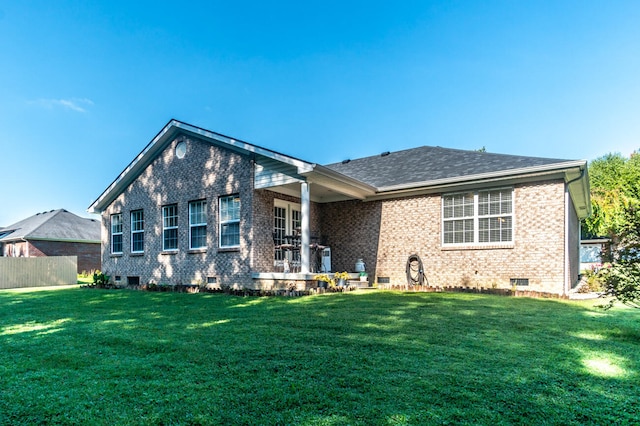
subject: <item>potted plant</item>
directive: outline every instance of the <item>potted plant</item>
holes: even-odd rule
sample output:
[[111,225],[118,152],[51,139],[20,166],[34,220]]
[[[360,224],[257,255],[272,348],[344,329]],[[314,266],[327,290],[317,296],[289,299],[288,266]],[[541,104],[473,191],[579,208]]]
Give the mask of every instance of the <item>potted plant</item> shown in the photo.
[[314,275],[314,280],[316,280],[319,288],[326,288],[330,286],[333,286],[333,280],[326,274],[319,274],[315,276]]
[[341,272],[338,272],[334,274],[334,278],[337,282],[337,285],[342,287],[346,287],[346,282],[350,277],[349,273],[345,271]]

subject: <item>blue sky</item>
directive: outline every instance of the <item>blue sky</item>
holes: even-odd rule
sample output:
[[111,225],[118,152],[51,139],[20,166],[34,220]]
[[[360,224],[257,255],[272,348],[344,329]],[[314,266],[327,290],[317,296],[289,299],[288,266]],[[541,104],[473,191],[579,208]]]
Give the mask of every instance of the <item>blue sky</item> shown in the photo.
[[0,147],[3,180],[0,186],[0,226],[5,226],[41,211],[64,208],[80,215],[172,117],[177,119],[306,160],[323,164],[417,146],[428,145],[543,157],[591,160],[613,151],[628,155],[640,146],[640,1],[403,1],[241,2],[27,1],[0,1]]

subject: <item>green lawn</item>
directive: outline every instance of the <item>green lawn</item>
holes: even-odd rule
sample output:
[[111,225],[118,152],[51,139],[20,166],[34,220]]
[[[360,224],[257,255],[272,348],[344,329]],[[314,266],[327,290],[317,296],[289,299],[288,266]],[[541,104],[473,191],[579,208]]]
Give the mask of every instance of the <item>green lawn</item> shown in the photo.
[[245,298],[216,294],[190,294],[69,289],[31,292],[0,292],[0,424],[201,424],[392,425],[413,424],[637,424],[640,414],[640,311],[618,308],[605,312],[593,307],[594,302],[573,302],[465,294],[405,293],[386,292],[334,294],[296,298]]

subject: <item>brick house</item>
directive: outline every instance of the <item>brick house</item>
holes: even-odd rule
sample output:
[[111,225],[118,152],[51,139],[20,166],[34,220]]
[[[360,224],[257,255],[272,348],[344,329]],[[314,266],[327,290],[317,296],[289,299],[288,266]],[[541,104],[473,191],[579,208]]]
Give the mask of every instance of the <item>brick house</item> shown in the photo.
[[369,281],[392,286],[419,283],[435,286],[506,288],[518,287],[534,291],[564,295],[577,282],[579,271],[579,221],[591,213],[586,161],[548,159],[429,147],[422,147],[321,166],[177,121],[171,120],[88,209],[102,215],[102,268],[122,283],[135,284],[150,282],[173,284],[206,283],[254,288],[270,288],[281,285],[314,286],[313,273],[321,269],[329,250],[317,251],[318,247],[330,247],[331,270],[353,272],[358,259],[365,263]]
[[0,229],[0,256],[13,257],[77,256],[77,267],[78,273],[84,271],[89,272],[101,268],[100,223],[94,219],[83,218],[63,209],[58,209],[37,214],[6,227]]

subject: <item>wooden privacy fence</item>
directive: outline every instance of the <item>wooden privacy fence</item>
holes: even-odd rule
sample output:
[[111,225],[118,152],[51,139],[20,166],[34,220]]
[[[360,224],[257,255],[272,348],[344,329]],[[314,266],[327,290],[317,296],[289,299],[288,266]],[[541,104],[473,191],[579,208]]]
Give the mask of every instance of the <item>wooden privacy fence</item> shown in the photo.
[[4,289],[30,287],[39,287],[75,284],[77,283],[77,256],[56,256],[54,257],[34,257],[26,258],[0,257],[0,289]]

